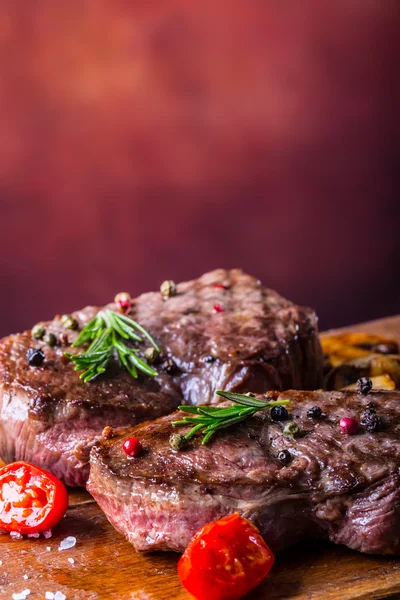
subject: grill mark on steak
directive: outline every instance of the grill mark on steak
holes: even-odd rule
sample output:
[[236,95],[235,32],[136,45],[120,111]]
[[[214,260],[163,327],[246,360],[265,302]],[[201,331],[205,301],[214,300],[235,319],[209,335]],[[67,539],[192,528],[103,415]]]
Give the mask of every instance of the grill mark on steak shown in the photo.
[[[89,384],[82,383],[74,369],[74,364],[64,356],[64,352],[82,352],[80,348],[70,349],[79,332],[68,331],[68,341],[53,348],[31,337],[30,331],[10,336],[0,341],[0,455],[5,461],[26,460],[47,468],[69,485],[84,485],[88,476],[89,450],[105,426],[122,427],[170,413],[182,402],[195,404],[220,402],[214,391],[218,388],[259,392],[282,387],[313,388],[320,387],[322,382],[323,360],[317,333],[317,320],[314,311],[296,306],[273,291],[262,287],[256,279],[236,269],[226,270],[218,269],[195,280],[178,284],[176,296],[166,299],[158,292],[143,294],[133,301],[130,316],[144,326],[159,343],[163,351],[157,366],[159,376],[152,378],[140,375],[138,380],[132,379],[128,373],[115,366]],[[26,360],[26,350],[32,346],[42,348],[46,357],[42,367],[30,367]],[[72,314],[82,328],[98,311],[98,307],[89,307]],[[66,332],[57,316],[52,322],[43,323],[48,330],[59,336]],[[218,303],[224,305],[224,313],[213,314],[213,306]],[[215,288],[216,283],[223,283],[228,289]],[[203,359],[209,356],[214,357],[211,363]],[[298,361],[297,356],[304,356],[304,360]]]
[[[177,413],[121,431],[115,438],[97,443],[91,451],[91,470],[88,488],[112,524],[140,551],[169,549],[183,551],[196,530],[208,522],[237,511],[254,522],[274,551],[278,551],[304,538],[322,538],[367,553],[400,554],[400,392],[372,392],[366,397],[355,392],[305,392],[266,393],[269,399],[289,398],[292,416],[303,432],[299,438],[286,438],[282,432],[284,424],[271,421],[265,412],[229,429],[221,430],[207,446],[202,445],[200,436],[195,438],[187,450],[176,452],[169,447],[169,436],[178,430],[170,424],[182,415]],[[358,434],[350,436],[340,433],[339,422],[344,415],[355,418],[360,422],[362,413],[372,400],[384,425],[381,431],[371,433],[361,427]],[[131,460],[122,452],[122,442],[128,436],[138,437],[146,451],[142,456]],[[317,420],[307,418],[308,408],[320,406],[325,416]],[[276,458],[281,450],[288,450],[293,458],[287,466]],[[185,427],[179,427],[181,433],[186,431]]]

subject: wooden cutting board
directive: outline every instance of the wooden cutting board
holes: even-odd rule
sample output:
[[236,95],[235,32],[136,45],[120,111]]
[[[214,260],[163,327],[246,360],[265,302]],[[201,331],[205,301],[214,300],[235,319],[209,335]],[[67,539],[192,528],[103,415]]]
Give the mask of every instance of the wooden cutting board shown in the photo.
[[[0,599],[12,599],[12,594],[30,588],[29,600],[43,600],[46,592],[62,591],[68,600],[93,600],[97,599],[118,600],[189,600],[189,596],[181,586],[176,573],[177,555],[173,553],[158,553],[150,555],[139,555],[111,526],[89,495],[81,490],[71,490],[70,507],[64,520],[57,526],[51,539],[11,540],[8,535],[0,535]],[[365,556],[342,547],[325,544],[301,544],[280,555],[271,573],[262,585],[249,596],[249,600],[297,599],[302,600],[371,600],[400,598],[400,558]],[[400,315],[355,326],[346,329],[364,331],[400,338]],[[69,550],[58,551],[60,541],[68,536],[76,536],[77,545]]]

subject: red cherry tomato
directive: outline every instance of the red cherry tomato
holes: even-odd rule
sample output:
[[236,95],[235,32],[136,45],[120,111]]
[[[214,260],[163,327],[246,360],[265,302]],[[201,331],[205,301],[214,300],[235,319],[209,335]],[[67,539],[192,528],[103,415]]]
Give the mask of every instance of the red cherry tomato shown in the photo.
[[195,534],[178,563],[178,574],[182,584],[196,600],[239,600],[262,581],[270,570],[274,562],[274,556],[258,532],[255,526],[237,513],[235,513],[217,521],[207,524]]
[[64,484],[54,476],[40,468],[25,462],[14,462],[0,469],[0,529],[17,532],[21,534],[28,534],[40,532],[54,527],[64,515],[68,506],[68,494]]

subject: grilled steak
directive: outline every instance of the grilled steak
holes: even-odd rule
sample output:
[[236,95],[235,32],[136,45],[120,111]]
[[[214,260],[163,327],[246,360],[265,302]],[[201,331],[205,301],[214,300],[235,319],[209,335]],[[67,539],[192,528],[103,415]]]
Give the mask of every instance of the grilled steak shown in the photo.
[[[88,488],[113,525],[140,551],[167,549],[182,551],[196,530],[208,522],[237,511],[255,523],[273,550],[278,551],[303,538],[324,538],[366,553],[400,554],[400,392],[372,392],[366,397],[353,392],[268,392],[269,399],[288,398],[290,417],[300,427],[300,436],[295,438],[283,436],[284,423],[274,422],[266,411],[237,426],[219,431],[217,436],[204,447],[197,437],[187,450],[173,451],[168,442],[170,434],[177,431],[170,423],[183,415],[179,412],[120,432],[94,446],[91,455],[91,470]],[[129,436],[139,437],[145,449],[138,458],[128,458],[122,450],[122,441]],[[343,416],[356,418],[360,424],[359,432],[352,436],[340,432],[339,422]],[[306,413],[314,405],[322,408],[322,416],[313,419]],[[373,415],[378,431],[370,432],[372,420],[366,417]]]
[[[116,427],[129,425],[169,413],[182,403],[211,403],[219,400],[214,395],[216,388],[235,390],[247,389],[262,392],[271,389],[284,389],[288,387],[313,389],[321,385],[323,365],[314,312],[294,305],[273,291],[263,288],[257,280],[239,270],[216,270],[190,282],[179,284],[177,296],[166,299],[158,292],[144,294],[133,301],[130,316],[146,328],[162,347],[162,353],[157,368],[159,375],[153,379],[143,375],[136,381],[117,366],[87,385],[80,380],[72,362],[64,357],[64,352],[82,352],[69,347],[78,333],[65,330],[59,317],[43,325],[60,339],[68,335],[68,342],[53,348],[32,338],[30,331],[4,338],[0,343],[0,455],[5,461],[26,460],[47,468],[70,485],[83,485],[87,479],[89,450],[106,425]],[[33,367],[27,364],[26,353],[30,347],[41,347],[46,357],[41,366]],[[99,308],[89,307],[73,314],[82,328],[96,313]]]

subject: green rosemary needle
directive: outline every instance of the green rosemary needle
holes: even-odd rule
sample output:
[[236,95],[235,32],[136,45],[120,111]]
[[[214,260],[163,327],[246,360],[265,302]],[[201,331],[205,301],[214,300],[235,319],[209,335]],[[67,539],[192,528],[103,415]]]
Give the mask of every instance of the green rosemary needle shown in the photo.
[[270,401],[263,401],[251,396],[217,390],[216,394],[239,405],[237,406],[222,407],[208,406],[178,406],[180,411],[196,415],[192,417],[186,416],[181,420],[172,422],[173,426],[192,425],[192,428],[188,431],[184,437],[187,441],[200,431],[203,436],[202,444],[205,445],[215,433],[219,430],[244,421],[259,411],[262,411],[277,405],[285,405],[289,403],[289,400]]
[[129,373],[132,377],[137,378],[140,371],[150,376],[154,376],[158,373],[149,365],[145,359],[139,356],[139,349],[128,344],[127,342],[142,343],[144,337],[150,342],[157,352],[161,351],[155,341],[145,329],[133,320],[110,309],[104,309],[99,312],[82,330],[72,347],[78,347],[90,341],[90,345],[85,352],[78,354],[64,353],[68,358],[74,362],[76,371],[83,371],[79,377],[86,383],[91,381],[107,370],[115,357],[119,362]]

